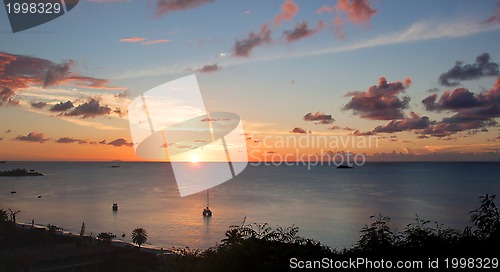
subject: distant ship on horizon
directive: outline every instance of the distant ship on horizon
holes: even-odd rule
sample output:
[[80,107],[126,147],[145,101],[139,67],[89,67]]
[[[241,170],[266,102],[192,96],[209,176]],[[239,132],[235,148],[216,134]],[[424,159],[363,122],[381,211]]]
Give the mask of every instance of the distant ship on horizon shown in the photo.
[[350,169],[354,168],[354,167],[347,165],[340,165],[336,167],[338,168],[336,169]]

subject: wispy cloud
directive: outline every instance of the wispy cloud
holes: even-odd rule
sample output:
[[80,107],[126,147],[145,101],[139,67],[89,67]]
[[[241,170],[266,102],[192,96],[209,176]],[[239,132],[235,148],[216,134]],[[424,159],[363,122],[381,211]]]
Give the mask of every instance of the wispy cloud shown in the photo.
[[[428,20],[414,23],[401,31],[381,35],[340,46],[336,46],[320,48],[314,50],[302,51],[287,51],[284,53],[252,58],[234,58],[224,59],[220,64],[225,67],[254,63],[308,57],[315,56],[336,54],[353,51],[376,47],[441,39],[453,39],[465,37],[487,32],[497,31],[500,30],[500,24],[485,24],[464,19],[453,21],[449,21],[445,22]],[[112,78],[114,79],[121,79],[179,74],[185,72],[185,66],[180,66],[165,66],[139,70],[128,70]],[[205,64],[191,64],[190,67],[199,67]]]
[[325,5],[319,8],[315,11],[318,14],[323,14],[324,12],[331,13],[333,12],[335,8],[332,6]]
[[125,38],[118,40],[121,42],[125,42],[134,43],[141,42],[145,40],[145,38],[139,37],[133,37],[129,38]]
[[184,10],[191,9],[195,8],[203,4],[214,2],[214,0],[157,0],[155,15],[158,16],[162,16],[166,14],[171,12]]
[[114,126],[103,124],[102,122],[96,121],[91,121],[87,119],[76,118],[66,117],[61,117],[62,120],[81,126],[89,127],[100,130],[109,131],[124,131],[128,130],[128,126],[126,124],[122,127],[118,126]]
[[372,38],[360,41],[343,46],[324,48],[312,51],[297,53],[292,57],[305,57],[309,56],[330,54],[353,51],[356,50],[381,46],[440,39],[451,39],[464,37],[486,32],[500,30],[500,25],[486,25],[465,20],[459,20],[457,21],[442,22],[434,21],[435,22],[425,21],[417,22],[411,25],[406,29],[402,31],[393,33],[380,35]]
[[297,13],[298,13],[299,9],[298,5],[292,0],[285,0],[285,3],[281,6],[281,10],[280,14],[279,14],[274,17],[274,21],[276,25],[280,25],[283,21],[289,21],[293,19]]
[[500,22],[500,1],[499,1],[496,6],[494,13],[491,17],[485,20],[484,23],[497,24],[499,24]]
[[120,42],[131,43],[139,43],[142,45],[146,45],[144,46],[150,45],[163,43],[167,43],[173,41],[168,39],[163,39],[147,40],[146,38],[140,37],[132,37],[130,38],[124,38],[119,40]]
[[[197,69],[193,70],[201,73],[211,73],[216,72],[222,69],[217,63],[213,64],[205,65],[202,67]],[[194,69],[186,69],[189,71],[194,71],[192,70]]]
[[150,40],[142,42],[141,45],[150,45],[163,43],[167,43],[172,41],[173,40],[163,39],[159,39],[155,40]]

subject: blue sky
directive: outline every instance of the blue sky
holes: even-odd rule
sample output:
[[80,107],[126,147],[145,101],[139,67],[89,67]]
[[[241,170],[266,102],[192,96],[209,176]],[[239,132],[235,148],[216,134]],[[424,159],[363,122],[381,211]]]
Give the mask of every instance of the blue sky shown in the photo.
[[[16,90],[16,95],[21,103],[17,106],[0,106],[2,117],[2,130],[15,130],[17,135],[1,135],[0,145],[5,145],[14,136],[41,130],[52,139],[67,137],[110,141],[119,138],[130,141],[126,115],[94,116],[90,118],[79,116],[59,118],[28,106],[40,98],[50,105],[68,100],[77,105],[90,97],[100,97],[113,108],[126,109],[127,100],[113,102],[113,96],[126,91],[130,99],[162,83],[193,73],[197,73],[207,110],[236,112],[245,120],[246,130],[258,133],[285,133],[297,126],[318,133],[330,133],[327,127],[304,121],[303,116],[310,111],[331,114],[336,121],[331,125],[348,126],[361,131],[371,131],[393,119],[370,119],[343,108],[352,99],[345,94],[354,91],[365,92],[370,86],[377,85],[381,76],[391,83],[411,78],[412,83],[399,97],[406,95],[412,100],[402,109],[407,118],[411,111],[437,122],[458,111],[428,111],[420,101],[430,95],[429,89],[437,88],[438,98],[447,90],[463,87],[476,94],[493,88],[498,76],[483,76],[470,80],[461,80],[459,86],[444,86],[438,82],[439,76],[452,68],[457,60],[472,65],[479,54],[488,53],[493,63],[500,62],[499,1],[316,1],[287,0],[265,1],[185,1],[193,4],[187,8],[180,8],[158,15],[161,5],[176,1],[130,1],[80,0],[78,6],[60,18],[23,32],[11,33],[5,10],[0,8],[0,51],[8,54],[35,57],[58,64],[72,59],[71,72],[87,77],[109,80],[103,88],[87,88],[64,82],[44,89],[34,83],[26,90]],[[264,24],[270,31],[271,41],[254,46],[248,56],[234,56],[235,42],[247,39],[251,31],[257,35]],[[458,136],[471,131],[461,130],[446,136],[457,146],[481,144],[498,136],[498,127],[490,127],[488,131],[467,138]],[[418,131],[411,129],[394,133],[400,138],[413,141],[412,149],[425,151],[428,145],[444,145],[442,136],[417,139]],[[311,34],[293,42],[287,42],[284,31],[290,31],[305,21]],[[340,2],[344,2],[352,8],[355,3],[374,12],[367,15],[340,8]],[[286,2],[298,8],[278,24],[274,18],[283,14]],[[402,151],[403,143],[388,143],[384,151]],[[334,21],[337,17],[343,21],[340,30],[346,37],[339,38]],[[216,71],[206,72],[198,70],[207,65],[217,67]],[[316,12],[323,6],[330,7],[332,12]],[[499,148],[498,141],[493,141],[488,148]],[[36,125],[20,120],[39,120]]]

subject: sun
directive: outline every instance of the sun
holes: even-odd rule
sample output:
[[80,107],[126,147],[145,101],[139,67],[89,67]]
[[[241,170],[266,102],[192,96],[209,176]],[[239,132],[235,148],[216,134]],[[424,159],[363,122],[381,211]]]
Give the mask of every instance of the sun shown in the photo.
[[198,163],[199,161],[199,160],[198,156],[194,155],[191,157],[191,163]]

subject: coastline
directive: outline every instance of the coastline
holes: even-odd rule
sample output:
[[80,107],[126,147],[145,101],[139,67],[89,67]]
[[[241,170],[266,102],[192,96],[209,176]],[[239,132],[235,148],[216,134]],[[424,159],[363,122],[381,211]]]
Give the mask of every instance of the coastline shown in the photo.
[[[140,246],[140,252],[151,254],[173,254],[174,251],[152,244],[147,243]],[[114,247],[125,248],[133,249],[134,248],[138,249],[139,247],[133,243],[119,239],[113,239],[110,245]],[[68,236],[76,239],[81,238],[81,236],[70,231],[67,231],[62,228],[58,226],[55,232],[56,235]],[[31,223],[16,222],[16,228],[21,229],[31,229],[32,225]],[[33,224],[33,229],[48,230],[47,225]],[[98,243],[99,241],[96,236],[85,235],[82,237],[89,239],[94,243]]]

